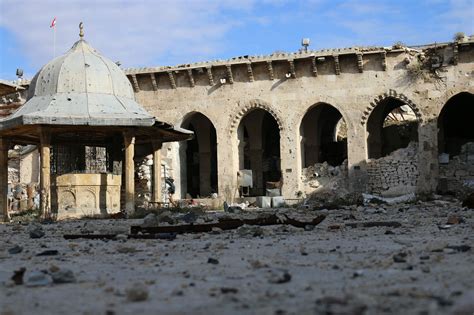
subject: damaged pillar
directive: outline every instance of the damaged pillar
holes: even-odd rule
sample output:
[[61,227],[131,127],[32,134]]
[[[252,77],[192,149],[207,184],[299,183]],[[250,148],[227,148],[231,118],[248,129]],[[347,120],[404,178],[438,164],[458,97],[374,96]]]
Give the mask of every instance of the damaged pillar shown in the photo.
[[41,129],[40,134],[40,198],[40,206],[41,214],[44,219],[50,218],[51,214],[51,198],[50,165],[50,148],[51,136],[49,132]]
[[6,139],[0,138],[0,222],[9,222],[8,207],[8,150],[9,144]]
[[162,188],[161,171],[161,153],[162,143],[158,141],[152,143],[153,149],[153,182],[152,180],[153,186],[152,201],[154,202],[158,202],[162,201],[161,198],[162,193],[161,188]]
[[125,211],[129,214],[133,213],[135,209],[135,189],[134,185],[135,179],[134,154],[135,137],[127,133],[124,133],[124,138],[125,160],[124,170],[125,182]]

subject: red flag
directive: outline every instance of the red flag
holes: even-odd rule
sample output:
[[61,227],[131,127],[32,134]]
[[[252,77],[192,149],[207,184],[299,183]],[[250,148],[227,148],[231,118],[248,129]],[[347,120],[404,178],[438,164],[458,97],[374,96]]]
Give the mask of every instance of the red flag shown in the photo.
[[56,18],[55,16],[51,23],[50,28],[54,28],[56,24]]

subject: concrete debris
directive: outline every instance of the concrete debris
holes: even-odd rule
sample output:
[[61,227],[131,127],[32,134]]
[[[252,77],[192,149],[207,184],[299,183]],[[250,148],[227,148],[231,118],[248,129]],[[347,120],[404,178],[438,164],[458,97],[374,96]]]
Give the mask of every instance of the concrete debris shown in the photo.
[[34,239],[41,238],[45,235],[45,233],[43,227],[39,224],[35,223],[31,223],[28,227],[28,231],[30,238]]
[[363,196],[364,204],[374,203],[381,203],[392,204],[403,203],[412,202],[416,200],[416,197],[414,193],[410,193],[405,195],[394,197],[383,197],[370,194],[363,193],[362,196]]
[[23,247],[19,245],[15,245],[14,247],[8,249],[8,252],[11,254],[17,254],[22,252],[23,251]]
[[27,272],[24,276],[24,282],[27,287],[33,287],[46,286],[50,285],[54,282],[53,281],[52,277],[48,274],[42,271],[40,271],[34,270],[36,271]]
[[131,302],[140,302],[145,301],[148,299],[149,295],[149,291],[146,285],[145,285],[141,283],[134,283],[134,284],[128,287],[127,287],[125,291],[127,300]]
[[58,284],[70,283],[74,283],[77,281],[75,276],[72,270],[66,269],[60,269],[58,270],[50,273],[53,280],[53,283]]
[[[73,220],[50,225],[41,225],[48,236],[38,240],[30,240],[26,224],[0,224],[0,234],[9,236],[0,251],[3,255],[0,270],[0,291],[16,293],[8,296],[10,310],[15,313],[29,313],[29,305],[23,302],[32,294],[41,293],[40,311],[46,314],[83,313],[101,307],[99,301],[111,299],[120,304],[120,312],[131,313],[139,308],[143,313],[202,313],[243,314],[292,312],[296,314],[329,313],[352,314],[419,313],[450,314],[452,310],[461,308],[462,296],[471,289],[465,275],[472,273],[469,261],[472,251],[470,237],[474,214],[453,197],[436,196],[433,200],[404,204],[390,204],[363,206],[344,205],[328,210],[314,210],[310,201],[308,209],[245,210],[239,213],[178,211],[170,209],[162,212],[178,224],[169,226],[168,220],[155,221],[162,213],[155,211],[148,218],[158,225],[131,232],[132,228],[146,220],[137,219],[117,220]],[[171,242],[154,239],[153,229],[208,225],[213,227],[208,232],[182,233]],[[243,224],[231,230],[211,225],[247,221],[271,223],[284,222],[290,219],[299,222],[296,227],[290,224],[262,225]],[[436,226],[455,216],[465,221],[446,230],[439,230]],[[58,250],[58,256],[34,256],[40,251]],[[305,224],[324,214],[324,220],[308,229]],[[17,245],[24,249],[15,255],[7,252]],[[442,278],[444,286],[435,286]],[[68,299],[73,294],[81,299]],[[64,235],[75,236],[65,240]],[[109,310],[119,311],[108,305]]]

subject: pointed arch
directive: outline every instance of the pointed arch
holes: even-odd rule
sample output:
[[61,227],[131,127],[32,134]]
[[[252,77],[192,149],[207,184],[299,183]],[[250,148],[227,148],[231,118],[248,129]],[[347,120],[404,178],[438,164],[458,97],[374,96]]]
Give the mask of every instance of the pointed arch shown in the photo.
[[282,118],[276,112],[268,102],[259,99],[255,99],[240,104],[242,107],[238,113],[234,115],[231,119],[229,131],[231,133],[235,133],[239,124],[243,117],[247,115],[250,112],[255,109],[262,109],[269,113],[275,120],[277,122],[279,130],[282,131],[284,126]]

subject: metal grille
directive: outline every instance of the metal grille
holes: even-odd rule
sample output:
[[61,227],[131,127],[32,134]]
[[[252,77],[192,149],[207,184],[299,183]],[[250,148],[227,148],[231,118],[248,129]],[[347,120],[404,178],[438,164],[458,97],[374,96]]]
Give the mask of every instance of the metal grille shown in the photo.
[[109,172],[108,153],[105,147],[74,146],[55,145],[57,146],[53,146],[51,161],[51,173],[59,175],[69,173],[104,173]]

